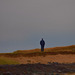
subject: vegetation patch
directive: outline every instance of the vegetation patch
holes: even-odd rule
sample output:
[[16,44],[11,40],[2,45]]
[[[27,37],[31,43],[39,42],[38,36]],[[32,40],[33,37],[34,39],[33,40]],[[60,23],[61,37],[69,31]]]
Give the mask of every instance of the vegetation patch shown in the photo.
[[75,45],[71,45],[71,46],[57,47],[49,48],[45,48],[43,53],[42,51],[41,53],[41,49],[37,49],[27,50],[18,50],[11,53],[0,53],[0,56],[11,57],[18,57],[23,56],[24,57],[28,57],[41,56],[51,55],[64,54],[75,54]]
[[16,61],[6,57],[0,57],[0,65],[11,64],[18,64],[20,63]]

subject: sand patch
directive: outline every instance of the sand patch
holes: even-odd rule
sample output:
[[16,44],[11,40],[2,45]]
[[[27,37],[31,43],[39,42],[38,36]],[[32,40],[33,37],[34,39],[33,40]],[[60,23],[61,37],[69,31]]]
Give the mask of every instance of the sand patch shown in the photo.
[[63,55],[59,54],[57,55],[49,55],[43,56],[29,57],[20,57],[12,58],[12,59],[17,61],[22,64],[33,63],[40,63],[47,64],[48,62],[52,62],[65,63],[75,63],[75,55],[74,54],[72,55],[73,54]]

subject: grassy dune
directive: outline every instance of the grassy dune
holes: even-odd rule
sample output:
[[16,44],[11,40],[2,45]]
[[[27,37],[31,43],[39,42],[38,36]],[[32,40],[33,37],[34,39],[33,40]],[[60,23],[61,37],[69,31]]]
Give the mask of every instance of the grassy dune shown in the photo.
[[74,63],[75,62],[74,58],[75,60],[75,45],[70,45],[72,46],[57,47],[49,48],[45,48],[45,51],[43,52],[42,53],[40,49],[26,50],[18,50],[12,53],[0,53],[0,64],[19,64],[34,63],[39,63],[39,62],[43,63],[41,62],[45,63],[52,62],[67,63]]
[[45,48],[44,52],[40,52],[42,51],[39,49],[25,50],[19,50],[15,51],[12,53],[0,53],[0,56],[5,56],[12,57],[25,56],[25,57],[28,56],[26,57],[36,56],[40,56],[51,55],[64,54],[75,54],[75,45],[71,45],[71,46],[57,47],[49,48]]
[[[75,52],[75,45],[71,45],[71,46],[58,47],[49,48],[45,48],[44,52]],[[30,53],[34,53],[41,52],[41,50],[39,49],[34,49],[30,50],[18,50],[12,53],[23,53],[27,54]]]
[[14,54],[18,55],[17,54],[25,56],[40,56],[51,55],[64,54],[75,54],[75,45],[71,45],[71,46],[57,47],[49,48],[45,48],[44,52],[41,52],[41,49],[37,49],[29,50],[18,50],[12,53]]

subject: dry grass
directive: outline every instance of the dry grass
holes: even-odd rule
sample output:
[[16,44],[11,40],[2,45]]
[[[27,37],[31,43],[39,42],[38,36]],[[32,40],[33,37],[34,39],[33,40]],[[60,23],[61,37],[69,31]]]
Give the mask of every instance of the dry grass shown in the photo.
[[27,57],[25,56],[29,57],[34,56],[32,57],[37,56],[42,56],[51,55],[64,54],[75,54],[75,45],[71,45],[71,46],[57,47],[49,48],[45,48],[44,52],[40,52],[42,51],[39,49],[25,50],[18,50],[12,53],[0,53],[0,56],[15,57],[19,57],[22,56]]
[[[60,52],[68,51],[66,52],[72,51],[70,52],[75,52],[75,45],[71,45],[71,46],[57,47],[49,48],[45,48],[44,52],[59,52],[62,51]],[[41,49],[33,49],[31,50],[18,50],[12,53],[30,53],[41,52]]]
[[[70,45],[72,46],[57,47],[51,48],[46,48],[44,52],[40,52],[42,51],[40,49],[26,50],[18,50],[12,53],[0,53],[0,57],[4,56],[2,57],[5,57],[0,59],[4,61],[1,63],[6,62],[5,64],[9,62],[10,62],[9,65],[11,62],[11,60],[13,60],[19,62],[20,64],[33,63],[40,63],[38,62],[46,64],[49,62],[53,62],[66,63],[75,63],[75,45]],[[8,61],[6,61],[6,59],[10,58],[8,59],[11,59]]]

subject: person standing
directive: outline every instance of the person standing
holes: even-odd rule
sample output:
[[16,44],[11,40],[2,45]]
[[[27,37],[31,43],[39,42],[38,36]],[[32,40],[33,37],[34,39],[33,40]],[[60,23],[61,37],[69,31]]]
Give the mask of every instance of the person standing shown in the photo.
[[42,53],[44,51],[45,41],[44,42],[43,37],[41,41],[40,40],[41,49]]

